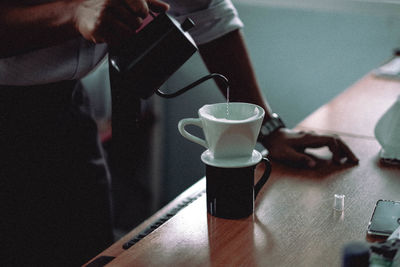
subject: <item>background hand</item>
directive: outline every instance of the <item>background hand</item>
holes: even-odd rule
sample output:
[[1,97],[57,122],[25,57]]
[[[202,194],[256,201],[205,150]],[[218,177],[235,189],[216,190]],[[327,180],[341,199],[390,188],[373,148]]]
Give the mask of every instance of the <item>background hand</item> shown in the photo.
[[76,28],[85,39],[98,43],[118,44],[123,40],[135,33],[135,30],[141,26],[143,19],[147,17],[150,9],[156,12],[161,12],[165,11],[169,8],[168,4],[158,0],[82,0],[77,2],[75,10],[74,22]]
[[316,166],[316,161],[304,152],[306,148],[318,148],[326,146],[329,148],[332,153],[332,161],[339,164],[346,162],[354,164],[358,163],[358,159],[351,150],[338,136],[332,135],[319,135],[309,132],[298,131],[285,128],[281,128],[263,141],[263,145],[267,148],[271,159],[301,167],[307,167],[312,168]]

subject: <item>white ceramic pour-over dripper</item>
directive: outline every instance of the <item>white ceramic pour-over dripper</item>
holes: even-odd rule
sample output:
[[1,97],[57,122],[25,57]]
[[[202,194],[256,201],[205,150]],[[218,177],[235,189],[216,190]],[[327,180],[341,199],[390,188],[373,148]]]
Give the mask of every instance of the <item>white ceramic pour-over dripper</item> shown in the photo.
[[400,160],[400,94],[396,101],[379,120],[375,128],[375,136],[382,148],[380,153],[380,157],[386,159],[391,159]]
[[[230,104],[227,110],[227,103],[219,103],[204,106],[198,110],[199,118],[190,118],[182,119],[177,126],[182,136],[191,141],[203,146],[208,149],[214,159],[228,159],[244,157],[251,157],[253,152],[264,116],[265,112],[262,108],[254,104],[234,102]],[[194,125],[202,128],[205,139],[193,135],[184,129],[186,125]]]
[[[232,123],[233,122],[239,122],[244,123],[250,121],[255,120],[261,116],[261,110],[257,107],[249,106],[251,107],[244,106],[240,107],[235,105],[238,103],[228,104],[223,103],[223,105],[216,105],[218,106],[210,105],[205,105],[204,108],[203,116],[211,120],[214,120],[220,122]],[[233,108],[229,108],[231,104]],[[223,106],[226,105],[226,107]]]

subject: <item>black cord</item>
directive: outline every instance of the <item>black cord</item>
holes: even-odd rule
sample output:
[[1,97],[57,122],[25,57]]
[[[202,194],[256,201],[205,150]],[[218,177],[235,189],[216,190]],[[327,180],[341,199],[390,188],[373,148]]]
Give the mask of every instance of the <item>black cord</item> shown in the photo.
[[160,91],[159,89],[156,90],[156,94],[161,97],[166,98],[173,98],[180,95],[202,83],[212,78],[218,78],[222,80],[228,89],[229,85],[229,83],[227,78],[224,75],[216,73],[212,73],[210,74],[205,76],[196,81],[181,89],[173,93],[168,94]]

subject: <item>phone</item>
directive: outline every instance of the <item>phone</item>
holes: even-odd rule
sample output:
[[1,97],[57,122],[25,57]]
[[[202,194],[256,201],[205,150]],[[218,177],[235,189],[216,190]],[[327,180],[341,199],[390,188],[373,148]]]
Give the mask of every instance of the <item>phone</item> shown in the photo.
[[400,223],[400,201],[382,200],[382,199],[377,201],[370,221],[368,227],[367,232],[369,235],[384,236],[389,236],[399,227]]

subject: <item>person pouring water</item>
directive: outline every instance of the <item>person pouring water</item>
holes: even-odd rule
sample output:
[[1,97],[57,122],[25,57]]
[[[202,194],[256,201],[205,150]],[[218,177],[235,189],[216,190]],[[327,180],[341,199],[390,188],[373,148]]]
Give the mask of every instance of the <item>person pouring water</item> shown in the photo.
[[[263,96],[252,65],[241,30],[243,25],[234,6],[230,0],[218,0],[198,1],[194,3],[174,0],[165,2],[171,3],[171,15],[178,14],[181,7],[195,12],[188,15],[198,25],[189,31],[198,45],[200,54],[208,69],[212,73],[222,73],[229,81],[229,102],[245,102],[257,104],[265,110],[265,115],[259,138],[259,142],[268,150],[270,159],[279,161],[291,166],[295,166],[307,168],[314,168],[318,162],[304,152],[306,148],[328,147],[332,153],[333,162],[337,164],[345,162],[352,164],[358,163],[358,159],[352,151],[338,136],[330,135],[319,135],[312,132],[306,132],[288,129],[281,118],[272,111],[267,101]],[[222,93],[226,95],[226,84],[217,82]],[[187,17],[182,14],[180,17]]]
[[78,81],[97,66],[107,53],[107,45],[117,45],[130,36],[141,26],[150,9],[159,12],[167,11],[178,19],[191,17],[197,25],[190,33],[197,43],[202,57],[210,72],[223,74],[230,80],[230,101],[248,102],[257,104],[265,109],[264,126],[259,140],[269,150],[270,158],[294,165],[312,168],[317,163],[303,152],[307,148],[328,146],[333,154],[333,161],[339,163],[344,159],[353,164],[359,160],[339,137],[295,131],[287,128],[271,110],[257,83],[241,31],[243,24],[230,0],[165,1],[155,0],[24,0],[24,1],[0,1],[0,97],[0,163],[1,191],[3,202],[1,213],[3,224],[1,235],[8,249],[3,253],[6,257],[1,260],[3,266],[12,265],[75,266],[92,257],[112,242],[112,228],[108,187],[110,176],[99,141],[96,125],[87,107],[81,90],[77,87]]

